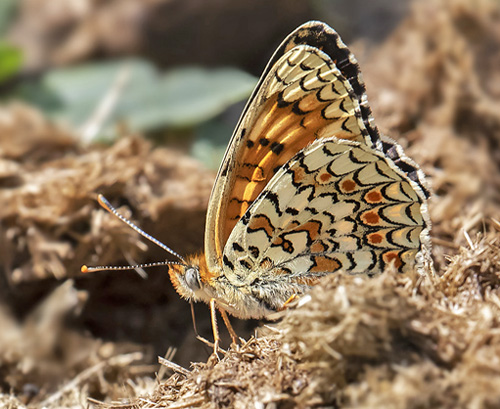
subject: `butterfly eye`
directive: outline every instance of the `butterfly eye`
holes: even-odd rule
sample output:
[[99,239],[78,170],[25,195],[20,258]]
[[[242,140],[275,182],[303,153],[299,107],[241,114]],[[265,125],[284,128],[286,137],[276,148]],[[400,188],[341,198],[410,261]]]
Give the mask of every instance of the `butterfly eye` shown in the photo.
[[185,277],[186,284],[191,288],[190,289],[194,291],[199,290],[201,286],[199,278],[199,273],[197,269],[191,267],[186,270]]

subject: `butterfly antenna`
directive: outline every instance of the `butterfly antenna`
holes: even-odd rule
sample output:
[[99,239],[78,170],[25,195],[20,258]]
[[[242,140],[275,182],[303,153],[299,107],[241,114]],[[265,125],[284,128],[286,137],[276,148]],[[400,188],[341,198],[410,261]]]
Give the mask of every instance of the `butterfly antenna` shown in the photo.
[[139,269],[152,267],[169,265],[176,264],[178,265],[182,263],[165,261],[166,262],[156,262],[140,264],[129,266],[101,266],[89,267],[84,264],[81,268],[81,273],[87,273],[101,271],[109,271],[107,270],[119,271]]
[[183,264],[187,264],[186,260],[180,255],[158,240],[145,232],[133,223],[118,212],[101,193],[98,196],[98,203],[106,210],[111,213],[125,223],[134,230],[145,238],[152,242],[172,255],[176,257],[181,260]]

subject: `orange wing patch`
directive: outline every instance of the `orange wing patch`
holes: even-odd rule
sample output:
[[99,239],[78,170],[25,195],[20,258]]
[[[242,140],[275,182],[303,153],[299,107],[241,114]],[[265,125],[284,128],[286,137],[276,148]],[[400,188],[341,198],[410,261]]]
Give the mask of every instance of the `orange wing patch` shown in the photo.
[[254,217],[253,217],[249,225],[248,224],[248,229],[252,231],[263,230],[266,234],[268,237],[272,237],[273,233],[275,229],[268,217],[264,215],[258,215]]
[[292,242],[289,240],[285,239],[281,237],[277,237],[272,243],[272,246],[280,246],[283,250],[285,252],[290,253],[290,254],[294,252],[294,248]]
[[319,241],[314,243],[310,246],[310,250],[312,254],[316,254],[325,252],[328,250],[328,246],[323,243]]
[[361,215],[361,219],[365,224],[370,225],[378,225],[380,222],[380,217],[376,211],[375,210],[371,210],[366,212],[365,212]]
[[341,184],[341,188],[343,191],[344,192],[349,193],[354,191],[357,185],[353,180],[344,180]]
[[397,251],[390,251],[383,254],[382,257],[384,261],[387,265],[394,262],[394,266],[398,269],[402,266],[402,261]]
[[293,229],[294,232],[299,232],[303,231],[307,232],[310,240],[312,241],[316,241],[319,237],[321,232],[321,228],[322,226],[320,222],[314,220],[310,220],[296,228]]
[[368,192],[367,192],[364,197],[365,201],[369,203],[378,203],[382,201],[383,197],[379,190],[373,190]]
[[319,180],[323,183],[327,183],[331,180],[333,176],[330,174],[326,172],[319,175]]
[[342,267],[338,260],[324,256],[312,256],[311,258],[314,262],[314,264],[309,271],[313,273],[330,272],[334,272],[338,270]]
[[367,239],[370,244],[381,244],[384,239],[383,235],[379,233],[372,233],[367,235]]

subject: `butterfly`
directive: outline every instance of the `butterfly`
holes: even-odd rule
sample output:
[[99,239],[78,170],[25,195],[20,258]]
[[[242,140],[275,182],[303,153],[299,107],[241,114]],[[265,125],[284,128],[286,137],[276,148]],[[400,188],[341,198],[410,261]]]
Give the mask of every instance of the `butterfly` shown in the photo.
[[[320,21],[311,21],[299,27],[286,38],[272,56],[246,106],[229,143],[212,190],[206,219],[205,252],[184,258],[169,249],[181,261],[168,263],[170,278],[177,292],[185,299],[210,303],[213,322],[218,308],[227,324],[227,313],[240,318],[261,318],[282,309],[290,300],[306,291],[323,277],[340,271],[371,276],[382,272],[391,265],[402,273],[415,270],[422,273],[431,270],[429,231],[431,227],[426,204],[430,193],[423,173],[415,162],[406,156],[400,145],[379,133],[373,121],[362,78],[356,59],[332,28]],[[115,210],[101,197],[101,204],[110,211]]]

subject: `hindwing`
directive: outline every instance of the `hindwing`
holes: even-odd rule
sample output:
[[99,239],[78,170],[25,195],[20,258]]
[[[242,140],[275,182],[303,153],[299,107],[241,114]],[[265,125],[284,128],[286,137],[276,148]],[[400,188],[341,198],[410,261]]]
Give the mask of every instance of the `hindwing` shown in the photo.
[[312,283],[321,276],[342,269],[349,272],[374,274],[382,272],[391,262],[401,272],[423,267],[422,257],[417,257],[423,243],[427,244],[429,226],[425,201],[417,192],[418,187],[384,154],[359,143],[331,138],[317,140],[297,154],[275,174],[265,189],[233,229],[223,252],[230,265],[225,265],[225,274],[235,284],[249,284],[258,277],[273,281],[282,280],[285,273],[291,283]]

